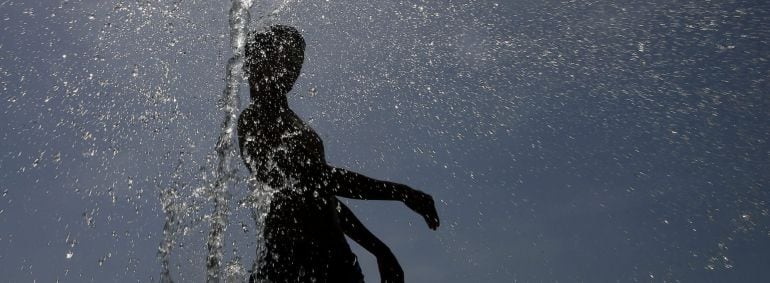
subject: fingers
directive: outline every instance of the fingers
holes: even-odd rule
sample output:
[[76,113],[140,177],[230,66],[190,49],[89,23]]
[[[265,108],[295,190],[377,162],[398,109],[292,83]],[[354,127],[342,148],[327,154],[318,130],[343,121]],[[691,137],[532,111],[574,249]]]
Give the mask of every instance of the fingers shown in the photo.
[[435,206],[433,198],[429,195],[425,193],[418,190],[412,190],[412,195],[405,200],[405,204],[411,209],[422,216],[431,230],[436,230],[440,223],[438,215]]
[[437,213],[434,206],[430,206],[430,212],[423,216],[426,222],[431,230],[435,230],[439,227],[440,223]]
[[433,215],[434,216],[426,216],[424,217],[427,224],[431,230],[435,230],[439,227],[440,223],[440,222],[437,216]]
[[439,220],[438,216],[433,199],[430,195],[425,194],[423,199],[419,205],[419,209],[420,209],[419,213],[423,216],[428,226],[432,230],[436,230],[439,225]]

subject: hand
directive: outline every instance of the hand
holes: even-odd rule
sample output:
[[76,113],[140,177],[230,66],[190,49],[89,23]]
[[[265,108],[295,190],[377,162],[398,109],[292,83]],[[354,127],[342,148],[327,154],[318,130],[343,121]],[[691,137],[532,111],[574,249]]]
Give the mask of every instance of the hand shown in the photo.
[[430,229],[435,230],[439,227],[439,220],[433,199],[430,195],[427,194],[418,190],[412,190],[412,193],[403,202],[411,209],[422,216],[425,220]]
[[393,254],[388,252],[386,255],[381,255],[377,257],[377,261],[381,280],[381,283],[404,283],[404,274],[402,268]]

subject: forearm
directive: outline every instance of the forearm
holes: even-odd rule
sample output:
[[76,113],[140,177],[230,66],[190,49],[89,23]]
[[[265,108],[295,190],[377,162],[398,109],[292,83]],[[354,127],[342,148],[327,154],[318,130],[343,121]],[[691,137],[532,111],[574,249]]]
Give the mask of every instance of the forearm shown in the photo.
[[378,180],[344,169],[327,166],[325,179],[329,182],[328,187],[333,195],[349,198],[372,200],[391,200],[404,201],[411,195],[414,190],[405,185],[391,182]]
[[345,204],[334,198],[338,205],[339,216],[341,227],[346,235],[365,249],[377,257],[388,255],[392,255],[390,249],[380,240],[369,231]]
[[439,225],[439,220],[432,197],[426,193],[413,189],[406,185],[372,179],[363,175],[343,169],[331,167],[327,165],[323,170],[322,175],[323,180],[318,180],[323,182],[328,193],[332,195],[349,198],[372,200],[396,200],[401,201],[408,207],[422,216],[430,228],[435,230]]

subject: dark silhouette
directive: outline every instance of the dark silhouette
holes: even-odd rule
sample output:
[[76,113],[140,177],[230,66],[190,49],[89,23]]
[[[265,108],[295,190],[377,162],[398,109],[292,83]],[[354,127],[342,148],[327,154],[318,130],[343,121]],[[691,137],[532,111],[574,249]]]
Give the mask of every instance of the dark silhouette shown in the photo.
[[287,95],[299,75],[304,58],[304,40],[297,30],[289,26],[271,26],[267,31],[253,34],[252,40],[247,44],[245,69],[248,74],[252,102],[241,114],[238,120],[239,144],[243,160],[253,176],[258,180],[276,189],[265,224],[266,255],[263,263],[251,276],[250,281],[267,280],[274,282],[363,282],[363,277],[356,258],[345,240],[345,234],[376,256],[381,276],[383,282],[403,282],[403,271],[389,248],[367,230],[355,216],[337,197],[374,200],[396,200],[404,202],[408,207],[423,216],[429,227],[435,230],[440,224],[431,196],[402,184],[376,180],[351,171],[326,165],[322,141],[318,135],[288,107]]

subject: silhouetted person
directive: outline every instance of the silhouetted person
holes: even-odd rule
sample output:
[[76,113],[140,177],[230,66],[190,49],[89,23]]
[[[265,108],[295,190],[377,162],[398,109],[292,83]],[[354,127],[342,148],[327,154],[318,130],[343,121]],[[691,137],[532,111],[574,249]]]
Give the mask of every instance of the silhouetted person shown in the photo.
[[368,231],[348,208],[335,197],[339,196],[346,198],[401,201],[424,218],[431,229],[437,229],[439,222],[432,197],[405,185],[373,179],[360,174],[328,165],[325,160],[323,144],[318,135],[289,108],[287,95],[300,73],[304,57],[304,40],[295,28],[277,25],[264,32],[253,34],[253,39],[247,44],[245,69],[248,73],[252,103],[241,113],[238,122],[239,145],[244,162],[254,177],[278,191],[274,194],[265,224],[266,253],[263,264],[251,275],[250,281],[268,280],[275,282],[363,282],[363,276],[355,256],[346,242],[344,235],[348,236],[377,257],[382,282],[403,282],[403,271],[388,247]]

